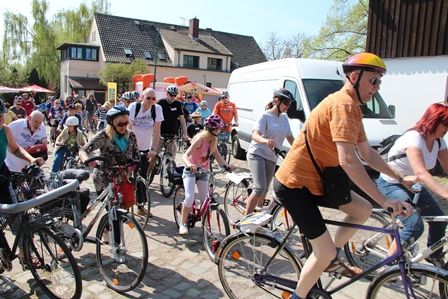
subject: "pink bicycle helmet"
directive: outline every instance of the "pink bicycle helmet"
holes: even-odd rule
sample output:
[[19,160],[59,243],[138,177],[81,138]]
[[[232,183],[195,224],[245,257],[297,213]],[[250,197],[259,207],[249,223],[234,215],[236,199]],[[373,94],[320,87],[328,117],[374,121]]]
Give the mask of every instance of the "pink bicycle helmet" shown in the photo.
[[207,117],[204,122],[204,126],[205,126],[210,129],[215,130],[215,129],[219,129],[224,126],[223,125],[222,119],[217,115],[211,115]]

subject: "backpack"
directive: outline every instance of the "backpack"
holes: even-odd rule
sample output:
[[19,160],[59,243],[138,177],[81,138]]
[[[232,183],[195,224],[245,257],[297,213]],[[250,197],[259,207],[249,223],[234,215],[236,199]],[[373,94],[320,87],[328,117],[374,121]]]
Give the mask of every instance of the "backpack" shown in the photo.
[[[391,135],[386,138],[381,142],[380,143],[381,146],[377,149],[377,151],[382,158],[388,162],[389,162],[406,157],[406,153],[404,153],[388,157],[388,154],[390,150],[395,143],[397,139],[401,137],[403,135]],[[441,143],[440,138],[436,138],[440,149],[441,145]]]
[[[140,110],[142,105],[141,102],[137,102],[136,104],[136,108],[134,116],[134,120],[135,118],[138,114]],[[156,116],[155,106],[154,104],[151,108],[151,117],[153,120],[153,122],[155,122]]]

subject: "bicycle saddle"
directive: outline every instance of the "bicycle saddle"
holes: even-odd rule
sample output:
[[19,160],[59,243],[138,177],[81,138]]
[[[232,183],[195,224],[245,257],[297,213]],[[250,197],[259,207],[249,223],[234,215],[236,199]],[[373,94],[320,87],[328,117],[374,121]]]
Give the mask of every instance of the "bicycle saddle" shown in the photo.
[[75,179],[79,181],[79,183],[80,183],[88,179],[89,179],[90,175],[89,171],[80,169],[68,169],[60,172],[60,176],[62,180],[67,179]]

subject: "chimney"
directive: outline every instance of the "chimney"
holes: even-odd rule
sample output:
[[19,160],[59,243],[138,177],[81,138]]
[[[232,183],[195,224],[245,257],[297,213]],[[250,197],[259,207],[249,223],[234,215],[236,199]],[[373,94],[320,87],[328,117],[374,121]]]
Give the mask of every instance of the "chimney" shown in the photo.
[[193,38],[194,39],[198,39],[199,27],[199,19],[198,19],[195,17],[194,19],[190,19],[189,22],[189,36]]

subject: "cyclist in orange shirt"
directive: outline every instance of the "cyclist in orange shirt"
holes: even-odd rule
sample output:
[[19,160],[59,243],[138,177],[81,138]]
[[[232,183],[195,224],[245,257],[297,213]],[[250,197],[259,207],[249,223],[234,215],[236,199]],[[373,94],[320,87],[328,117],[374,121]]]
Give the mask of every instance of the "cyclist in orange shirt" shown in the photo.
[[234,126],[238,126],[238,118],[236,106],[233,102],[230,102],[229,95],[228,91],[223,91],[219,98],[220,100],[215,106],[212,114],[217,115],[221,118],[225,126],[221,128],[222,132],[225,132],[225,140],[230,143],[230,133],[232,129],[232,119],[234,119]]

